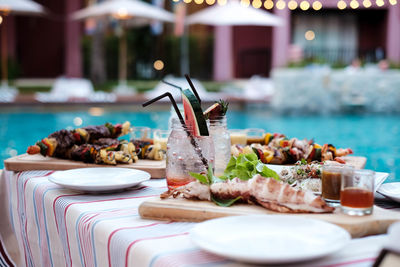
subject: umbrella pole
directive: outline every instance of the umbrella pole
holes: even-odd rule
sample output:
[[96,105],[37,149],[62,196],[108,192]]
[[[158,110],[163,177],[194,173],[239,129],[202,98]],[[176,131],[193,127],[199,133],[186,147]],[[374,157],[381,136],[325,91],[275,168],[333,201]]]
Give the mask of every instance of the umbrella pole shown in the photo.
[[7,83],[8,78],[8,74],[7,53],[8,48],[7,47],[7,32],[5,15],[3,15],[3,20],[1,32],[2,45],[1,52],[1,56],[2,76],[2,84],[3,86],[7,86],[8,82]]
[[122,85],[126,86],[127,84],[127,41],[125,28],[121,24],[122,30],[122,31],[121,35],[119,39],[119,85]]
[[183,76],[190,73],[189,62],[189,47],[188,30],[188,26],[186,25],[184,25],[184,29],[183,33],[181,37],[181,76]]

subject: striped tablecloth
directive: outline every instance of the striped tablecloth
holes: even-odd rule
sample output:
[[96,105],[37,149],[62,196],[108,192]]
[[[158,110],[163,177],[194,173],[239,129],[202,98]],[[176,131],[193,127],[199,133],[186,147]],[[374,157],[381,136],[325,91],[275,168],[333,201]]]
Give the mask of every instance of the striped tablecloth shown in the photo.
[[[19,266],[160,266],[240,266],[241,264],[208,253],[199,249],[192,244],[187,233],[196,223],[166,222],[140,219],[138,208],[142,201],[158,195],[166,190],[165,180],[151,180],[142,184],[139,188],[112,194],[90,195],[64,189],[48,181],[47,177],[52,171],[31,171],[18,173],[3,171],[0,180],[0,266],[14,265]],[[370,266],[386,241],[386,235],[351,240],[349,246],[334,255],[304,264],[304,266]],[[398,204],[386,203],[387,208],[400,209]]]

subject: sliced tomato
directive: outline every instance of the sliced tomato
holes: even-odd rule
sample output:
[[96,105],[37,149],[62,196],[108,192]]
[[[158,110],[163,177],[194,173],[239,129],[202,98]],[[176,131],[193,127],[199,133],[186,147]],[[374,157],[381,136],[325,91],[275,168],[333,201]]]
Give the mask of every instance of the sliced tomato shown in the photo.
[[74,134],[73,135],[77,142],[81,142],[81,137],[79,133],[78,132],[74,132]]

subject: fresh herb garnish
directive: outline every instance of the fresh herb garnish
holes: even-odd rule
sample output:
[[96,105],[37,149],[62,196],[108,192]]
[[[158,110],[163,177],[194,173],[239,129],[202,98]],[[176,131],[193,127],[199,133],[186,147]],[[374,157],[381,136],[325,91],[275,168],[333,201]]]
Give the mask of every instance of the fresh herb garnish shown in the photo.
[[224,172],[224,175],[220,179],[224,180],[228,179],[232,179],[236,177],[242,180],[247,180],[251,179],[254,175],[259,174],[264,177],[271,178],[278,180],[280,180],[279,175],[274,171],[270,169],[263,163],[258,159],[257,155],[253,153],[247,154],[242,154],[237,157],[232,156]]

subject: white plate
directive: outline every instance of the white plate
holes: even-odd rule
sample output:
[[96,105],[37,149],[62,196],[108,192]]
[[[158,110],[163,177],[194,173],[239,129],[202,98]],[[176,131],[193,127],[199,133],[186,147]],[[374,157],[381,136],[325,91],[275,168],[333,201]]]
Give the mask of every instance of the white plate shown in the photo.
[[193,242],[206,251],[225,257],[240,261],[252,263],[268,263],[272,264],[279,263],[289,263],[309,260],[325,256],[341,249],[349,242],[351,238],[348,232],[338,226],[322,221],[297,216],[283,215],[252,215],[248,216],[234,216],[221,218],[207,221],[196,225],[190,232],[190,236]]
[[144,171],[133,169],[108,167],[101,167],[97,168],[83,168],[64,171],[58,171],[52,174],[48,178],[50,181],[66,188],[90,192],[100,192],[118,190],[135,186],[142,182],[150,179],[151,175]]
[[400,182],[393,182],[395,183],[390,183],[382,184],[379,189],[378,192],[383,195],[395,201],[400,202]]
[[[381,172],[375,172],[375,181],[374,188],[376,193],[377,190],[383,183],[387,178],[389,175],[389,173]],[[293,166],[277,165],[267,164],[268,168],[272,169],[273,170],[278,173],[279,176],[281,172],[284,169],[289,169]]]

